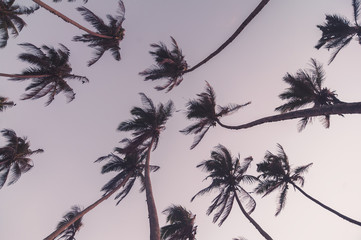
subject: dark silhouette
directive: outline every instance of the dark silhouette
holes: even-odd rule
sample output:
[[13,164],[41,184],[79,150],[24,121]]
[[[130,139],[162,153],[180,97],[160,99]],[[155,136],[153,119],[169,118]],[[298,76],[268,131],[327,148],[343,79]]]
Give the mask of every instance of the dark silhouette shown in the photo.
[[14,102],[8,100],[8,98],[0,96],[0,112],[2,112],[6,110],[8,108],[12,107],[16,105]]
[[[82,218],[79,218],[72,224],[68,227],[61,233],[57,239],[59,240],[63,239],[64,240],[76,240],[75,238],[75,234],[79,231],[83,224],[82,222]],[[78,206],[72,206],[71,210],[68,212],[63,216],[63,220],[60,221],[57,226],[57,229],[61,228],[66,224],[69,222],[82,211],[80,207]]]

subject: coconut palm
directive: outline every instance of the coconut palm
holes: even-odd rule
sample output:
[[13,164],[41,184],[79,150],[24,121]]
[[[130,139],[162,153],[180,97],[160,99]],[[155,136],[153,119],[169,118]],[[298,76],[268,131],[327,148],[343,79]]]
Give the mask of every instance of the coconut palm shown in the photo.
[[211,158],[200,163],[197,167],[200,167],[209,174],[205,179],[211,178],[211,184],[197,193],[191,200],[192,202],[197,197],[215,190],[219,191],[219,193],[212,201],[212,205],[208,208],[207,213],[208,215],[215,211],[217,211],[214,215],[213,222],[217,222],[219,219],[219,227],[225,221],[231,212],[234,201],[235,199],[237,202],[239,207],[244,215],[265,239],[272,239],[258,224],[250,215],[254,210],[256,206],[256,203],[252,196],[240,185],[246,183],[252,183],[257,182],[257,178],[251,175],[247,175],[246,172],[250,165],[253,159],[250,157],[246,158],[242,164],[240,161],[239,156],[234,158],[233,157],[228,149],[222,145],[218,145],[211,153]]
[[29,171],[33,166],[32,158],[30,160],[30,156],[34,154],[43,152],[43,149],[31,150],[30,147],[30,143],[26,137],[18,137],[14,131],[9,129],[3,129],[1,132],[3,136],[7,139],[7,145],[0,148],[0,189],[4,186],[5,182],[8,182],[8,185],[14,184],[21,176],[23,174]]
[[173,49],[169,50],[165,44],[161,42],[158,44],[150,44],[156,50],[148,52],[155,58],[156,64],[149,68],[139,73],[140,75],[145,76],[145,81],[152,80],[167,79],[167,83],[164,85],[155,87],[155,89],[160,90],[167,89],[167,92],[171,90],[182,82],[183,78],[183,74],[188,66],[185,60],[181,50],[178,45],[175,39],[171,37]]
[[179,205],[172,205],[162,212],[168,216],[166,220],[169,224],[162,227],[161,230],[161,239],[168,240],[195,240],[196,230],[197,232],[197,226],[194,225],[195,221],[196,215],[194,215],[189,211],[183,207]]
[[91,25],[97,29],[97,33],[81,25],[75,21],[69,18],[40,0],[32,0],[38,4],[45,9],[59,17],[65,21],[79,28],[87,33],[80,36],[75,36],[74,41],[86,42],[91,47],[96,49],[95,57],[88,62],[89,67],[101,58],[105,51],[110,50],[112,54],[116,60],[120,60],[120,51],[119,42],[123,39],[124,35],[124,30],[122,26],[123,21],[125,20],[124,16],[125,10],[123,2],[120,0],[118,3],[118,15],[116,16],[107,15],[108,21],[109,19],[109,24],[105,24],[104,21],[87,8],[81,7],[77,8],[77,9]]
[[126,143],[125,147],[117,149],[122,153],[126,154],[135,150],[136,149],[143,149],[146,154],[146,157],[144,173],[145,177],[144,182],[145,187],[148,211],[150,228],[150,240],[160,240],[160,233],[159,222],[154,197],[152,192],[152,188],[150,176],[150,155],[151,151],[156,149],[159,141],[160,132],[165,129],[165,125],[168,119],[171,117],[174,110],[173,102],[171,101],[164,105],[160,104],[156,107],[151,99],[147,97],[144,93],[140,93],[142,102],[145,108],[135,107],[131,110],[131,114],[134,117],[130,120],[121,122],[118,128],[119,131],[125,131],[132,132],[133,139],[125,139],[122,141]]
[[[115,152],[97,159],[96,162],[100,162],[107,161],[105,165],[103,165],[101,172],[103,174],[114,172],[117,172],[116,176],[107,182],[101,189],[104,193],[102,197],[86,208],[82,211],[81,211],[69,221],[65,224],[58,228],[43,240],[53,240],[66,229],[73,224],[79,219],[81,218],[111,196],[116,193],[115,198],[117,200],[117,204],[126,197],[134,185],[135,181],[138,179],[142,182],[143,186],[141,190],[143,191],[144,187],[144,176],[143,172],[145,167],[144,162],[145,155],[135,151],[123,157],[119,153],[116,148]],[[160,167],[151,165],[150,168],[151,171],[157,171]]]
[[0,48],[4,48],[7,44],[9,37],[9,30],[13,37],[17,37],[22,29],[26,26],[26,22],[22,19],[22,15],[29,15],[35,12],[39,7],[37,6],[26,7],[15,4],[15,0],[2,0],[0,3]]
[[312,163],[302,166],[291,169],[288,158],[282,146],[278,143],[278,154],[274,154],[269,151],[266,152],[263,162],[257,164],[257,170],[260,174],[259,177],[261,180],[258,185],[255,189],[255,192],[259,194],[263,194],[263,197],[267,195],[276,190],[280,190],[277,209],[275,215],[277,216],[285,206],[289,185],[293,186],[295,190],[299,191],[305,196],[312,201],[325,209],[350,222],[355,224],[361,226],[361,222],[355,220],[348,217],[325,205],[309,195],[305,192],[302,189],[305,180],[304,179],[303,174],[308,171]]
[[9,77],[13,81],[21,81],[30,80],[33,82],[25,89],[31,91],[23,95],[22,100],[33,99],[38,99],[48,95],[48,100],[45,105],[49,105],[54,100],[55,96],[61,92],[63,92],[69,102],[75,98],[75,94],[72,88],[68,85],[67,80],[78,80],[84,83],[89,81],[86,77],[72,74],[72,69],[69,60],[70,52],[68,48],[61,44],[59,49],[57,49],[44,45],[39,48],[32,44],[29,43],[19,44],[24,47],[28,52],[19,55],[19,59],[32,65],[24,70],[23,70],[22,74],[8,74],[0,73],[0,76]]
[[342,16],[336,15],[326,15],[326,22],[322,25],[316,25],[322,32],[322,36],[319,40],[315,48],[319,49],[323,47],[329,50],[332,49],[334,50],[329,61],[330,64],[335,58],[339,51],[349,44],[355,35],[361,45],[361,28],[358,22],[358,19],[360,11],[360,0],[352,0],[353,12],[353,19],[354,23],[352,23],[346,18]]
[[0,112],[1,112],[7,109],[8,108],[12,107],[16,105],[14,102],[10,101],[8,101],[8,98],[0,96]]
[[109,24],[104,23],[104,21],[87,8],[83,7],[77,8],[86,21],[88,21],[100,34],[106,36],[110,36],[106,38],[89,33],[79,36],[75,36],[73,40],[76,41],[88,43],[88,46],[95,49],[95,56],[88,62],[88,66],[91,66],[101,58],[105,52],[109,50],[112,54],[115,60],[119,61],[121,58],[120,54],[120,50],[119,43],[123,40],[125,32],[124,28],[122,26],[124,20],[125,8],[123,2],[119,0],[118,5],[118,15],[114,16],[108,14],[107,17],[109,21]]
[[[328,105],[332,105],[342,103],[336,96],[338,95],[335,92],[323,86],[325,78],[325,74],[322,65],[315,60],[316,59],[311,59],[311,68],[307,70],[300,70],[294,75],[287,73],[282,80],[291,86],[278,96],[283,100],[287,100],[288,102],[274,109],[283,113],[295,110],[311,104],[314,105],[311,107],[318,107]],[[303,130],[306,126],[312,119],[308,117],[303,117],[299,123],[299,131]],[[325,115],[322,119],[323,124],[327,129],[330,125],[330,115]]]
[[[59,235],[57,239],[60,240],[60,239],[67,240],[75,240],[75,234],[79,231],[83,224],[82,223],[82,218],[79,218],[72,224],[68,227]],[[71,210],[64,215],[62,220],[58,223],[57,228],[58,229],[60,228],[71,221],[72,221],[73,218],[79,214],[82,210],[79,206],[72,206]]]
[[206,81],[206,87],[204,92],[197,94],[198,99],[189,100],[186,106],[187,110],[186,115],[187,119],[196,121],[195,123],[180,131],[185,134],[194,134],[196,135],[193,143],[191,149],[197,146],[211,127],[215,127],[217,123],[221,124],[219,120],[221,117],[226,116],[251,103],[249,102],[243,105],[235,104],[229,104],[223,107],[216,104],[216,95],[213,89],[210,84]]

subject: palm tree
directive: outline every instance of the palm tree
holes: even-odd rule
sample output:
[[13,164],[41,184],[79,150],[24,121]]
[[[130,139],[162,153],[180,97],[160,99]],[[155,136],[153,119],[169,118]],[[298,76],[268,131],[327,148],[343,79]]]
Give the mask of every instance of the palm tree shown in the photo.
[[20,31],[26,26],[26,22],[20,17],[23,15],[29,15],[36,11],[40,7],[36,6],[28,7],[21,6],[14,4],[15,0],[2,0],[0,3],[0,48],[4,48],[7,44],[9,37],[9,30],[13,37],[18,37]]
[[322,25],[316,25],[322,32],[322,36],[319,40],[315,48],[319,49],[323,47],[329,50],[334,48],[334,51],[331,55],[329,62],[329,64],[334,60],[339,51],[349,44],[353,37],[357,35],[357,39],[361,45],[361,28],[358,23],[358,19],[360,11],[360,0],[352,0],[353,11],[353,15],[354,25],[346,18],[338,15],[326,15],[326,22]]
[[72,88],[68,85],[67,80],[79,80],[83,83],[90,81],[85,77],[71,74],[72,69],[69,60],[70,52],[68,48],[61,44],[59,50],[45,45],[39,48],[32,44],[29,43],[19,44],[29,51],[19,55],[19,59],[33,65],[22,71],[22,74],[8,74],[0,73],[0,76],[9,77],[13,81],[17,81],[32,80],[32,83],[25,89],[31,91],[23,95],[22,100],[33,99],[38,99],[48,95],[48,100],[45,105],[49,105],[54,100],[55,96],[63,91],[69,103],[71,101],[75,98],[75,94]]
[[[106,156],[101,157],[96,160],[96,162],[100,162],[107,161],[107,162],[102,168],[101,174],[113,172],[118,174],[110,180],[105,184],[101,190],[104,192],[103,196],[92,204],[90,205],[82,211],[81,211],[65,224],[58,228],[43,240],[53,240],[66,229],[80,219],[86,214],[92,210],[106,200],[115,193],[118,192],[114,199],[118,199],[117,204],[126,197],[132,188],[136,180],[139,179],[143,184],[142,191],[144,188],[144,176],[143,172],[145,166],[143,162],[145,157],[144,154],[140,154],[137,150],[123,157],[119,157],[119,153],[116,148],[114,153],[112,153]],[[150,168],[151,171],[157,171],[160,167],[151,165]],[[123,189],[120,191],[118,190]]]
[[[8,185],[14,184],[21,176],[24,173],[28,172],[33,166],[32,158],[30,160],[30,156],[37,153],[42,153],[43,151],[42,149],[32,150],[30,148],[30,143],[26,137],[18,137],[14,131],[9,129],[3,129],[1,132],[4,138],[6,138],[8,143],[3,147],[0,148],[0,190],[8,179]],[[10,171],[11,175],[9,176]]]
[[[325,79],[325,74],[321,64],[316,61],[315,59],[311,59],[311,69],[305,70],[300,70],[294,75],[287,73],[282,80],[291,86],[278,96],[283,100],[287,100],[288,102],[274,109],[283,113],[295,110],[311,104],[315,107],[318,107],[328,105],[332,105],[342,103],[336,96],[335,91],[332,91],[322,86]],[[303,117],[299,123],[299,131],[303,130],[306,126],[312,119],[308,117]],[[330,124],[330,115],[325,115],[322,120],[326,128],[329,128]]]
[[158,80],[163,78],[167,79],[167,83],[164,85],[155,87],[155,89],[160,90],[167,89],[167,92],[171,90],[182,82],[183,78],[183,74],[188,66],[185,60],[181,50],[178,45],[175,39],[172,36],[171,38],[173,45],[173,49],[169,50],[165,44],[161,42],[158,44],[151,44],[151,47],[155,48],[155,50],[149,52],[154,58],[157,64],[139,73],[140,75],[145,76],[145,81],[150,80]]
[[86,42],[91,47],[96,49],[95,57],[88,62],[88,66],[90,66],[99,60],[106,50],[110,50],[114,58],[119,61],[120,59],[120,51],[119,43],[124,37],[125,29],[121,26],[124,20],[125,8],[123,2],[119,0],[118,5],[118,15],[116,16],[107,15],[108,21],[109,19],[109,24],[105,24],[104,21],[87,8],[83,7],[78,7],[77,9],[91,25],[97,29],[97,32],[92,31],[69,18],[64,15],[48,5],[44,3],[40,0],[33,0],[33,1],[52,13],[61,18],[65,21],[79,28],[87,33],[80,36],[75,36],[73,40],[75,41]]
[[123,131],[132,132],[133,139],[125,139],[122,141],[126,143],[125,147],[117,149],[122,153],[125,154],[132,152],[136,149],[141,149],[146,153],[146,157],[144,173],[145,177],[144,182],[145,187],[148,211],[150,228],[150,240],[160,240],[160,232],[158,216],[152,189],[150,174],[150,155],[151,151],[156,149],[159,141],[160,132],[164,130],[167,120],[171,117],[174,110],[173,102],[171,101],[164,105],[160,104],[156,107],[151,99],[147,97],[144,93],[140,93],[142,102],[145,108],[135,107],[131,110],[131,114],[134,117],[130,120],[121,122],[118,128],[119,131]]
[[224,116],[226,116],[251,103],[249,102],[243,105],[235,104],[229,104],[223,107],[216,104],[216,96],[214,91],[210,84],[207,81],[205,91],[197,95],[198,99],[191,100],[186,104],[187,110],[186,115],[187,119],[192,120],[196,120],[196,123],[195,123],[180,131],[185,134],[194,134],[196,135],[193,143],[191,149],[197,146],[211,127],[215,127],[217,123],[220,123],[219,119]]
[[252,197],[240,184],[247,183],[252,183],[257,181],[257,177],[245,174],[252,160],[252,156],[247,158],[241,164],[239,157],[233,158],[229,150],[222,145],[218,145],[211,153],[211,158],[202,162],[196,167],[201,167],[209,174],[205,179],[211,178],[212,181],[210,185],[197,193],[191,200],[192,201],[198,196],[211,192],[213,190],[218,190],[219,194],[212,200],[212,205],[208,208],[207,213],[208,215],[217,209],[217,211],[214,215],[213,222],[217,222],[219,219],[219,227],[225,221],[231,212],[234,200],[236,200],[243,214],[253,225],[265,239],[272,239],[258,224],[250,215],[254,210],[256,206],[256,202]]
[[299,191],[305,196],[312,201],[325,209],[350,222],[357,225],[361,226],[361,222],[355,220],[348,217],[325,205],[309,195],[300,188],[304,186],[304,178],[302,175],[307,172],[312,163],[292,169],[289,164],[288,158],[282,146],[278,143],[278,154],[274,154],[268,151],[265,153],[264,161],[257,165],[257,171],[261,173],[259,177],[261,180],[255,190],[256,193],[266,196],[277,189],[281,191],[278,198],[278,204],[276,213],[276,217],[281,211],[285,205],[287,194],[289,188],[289,184]]
[[8,108],[12,107],[16,105],[14,102],[10,101],[8,101],[8,98],[0,96],[0,112],[1,112],[7,109]]
[[95,57],[88,61],[88,66],[91,66],[101,58],[105,52],[109,50],[112,54],[115,60],[119,61],[121,58],[120,54],[120,50],[119,43],[123,40],[125,32],[124,28],[122,26],[124,20],[125,8],[123,2],[119,0],[118,5],[118,15],[114,16],[110,15],[106,15],[109,21],[109,24],[104,23],[104,21],[87,8],[83,7],[76,8],[87,21],[102,35],[110,37],[104,37],[96,35],[90,33],[79,36],[75,36],[73,40],[76,41],[88,43],[88,46],[95,49]]
[[[76,240],[74,236],[79,231],[83,224],[82,223],[82,218],[80,218],[75,221],[75,222],[65,229],[57,239],[60,240],[60,239],[69,240]],[[71,210],[64,215],[62,220],[58,223],[57,228],[58,229],[60,228],[71,221],[76,216],[82,211],[80,207],[78,206],[72,206]]]
[[197,226],[194,226],[195,222],[196,215],[194,215],[189,211],[183,207],[179,205],[172,205],[162,212],[168,216],[166,220],[169,224],[161,228],[161,239],[168,240],[195,240],[196,230],[197,232]]

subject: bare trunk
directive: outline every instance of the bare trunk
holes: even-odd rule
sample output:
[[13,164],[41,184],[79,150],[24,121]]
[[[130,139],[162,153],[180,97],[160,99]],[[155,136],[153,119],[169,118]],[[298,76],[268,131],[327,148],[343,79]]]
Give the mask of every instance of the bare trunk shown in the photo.
[[217,123],[221,126],[228,129],[234,129],[236,130],[249,128],[266,123],[275,122],[286,120],[301,118],[306,117],[311,117],[327,115],[360,114],[361,112],[361,102],[357,102],[353,103],[343,103],[332,105],[306,109],[299,110],[285,113],[266,117],[244,124],[236,126],[232,126],[226,125],[217,120]]
[[4,77],[15,78],[39,78],[48,77],[52,75],[26,75],[16,74],[12,74],[0,73],[0,76]]
[[111,39],[114,37],[110,36],[104,35],[94,32],[83,26],[71,19],[61,13],[43,2],[40,0],[34,0],[32,1],[36,3],[39,5],[50,12],[64,20],[64,21],[69,23],[90,34],[91,35],[96,36],[102,38]]
[[361,226],[361,222],[357,221],[346,216],[327,206],[322,203],[316,199],[312,197],[302,190],[302,189],[292,182],[288,182],[290,183],[299,191],[305,196],[312,201],[325,209],[331,212],[345,220],[350,222],[359,226]]
[[240,201],[236,192],[234,192],[236,200],[242,212],[251,223],[259,232],[264,238],[268,240],[272,240],[272,239],[260,226],[247,212],[244,208]]
[[252,20],[263,8],[270,0],[262,0],[259,4],[252,12],[244,21],[233,34],[230,38],[229,38],[215,51],[209,55],[209,56],[193,67],[183,72],[185,73],[190,72],[196,69],[207,62],[219,53],[229,45],[243,30]]
[[126,177],[121,183],[120,185],[106,195],[104,196],[82,211],[68,222],[65,224],[60,228],[51,233],[51,234],[44,239],[45,240],[52,240],[54,239],[65,230],[70,226],[76,222],[74,221],[76,221],[82,217],[87,213],[93,209],[101,203],[106,200],[113,194],[117,191],[128,181],[132,174],[133,173],[129,173]]
[[154,142],[154,138],[152,138],[152,140],[148,149],[145,167],[145,182],[146,198],[148,210],[148,215],[150,227],[150,240],[160,240],[160,231],[159,222],[158,218],[157,211],[153,194],[152,189],[150,177],[150,155],[152,147]]

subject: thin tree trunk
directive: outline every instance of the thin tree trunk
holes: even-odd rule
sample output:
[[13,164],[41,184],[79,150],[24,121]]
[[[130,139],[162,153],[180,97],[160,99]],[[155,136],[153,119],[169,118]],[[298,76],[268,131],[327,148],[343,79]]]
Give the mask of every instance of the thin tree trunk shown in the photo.
[[266,123],[275,122],[299,118],[320,116],[327,115],[355,114],[361,114],[361,102],[356,102],[354,103],[343,103],[332,105],[318,107],[294,111],[276,115],[266,117],[258,119],[254,121],[244,124],[236,126],[232,126],[223,124],[217,118],[217,123],[221,126],[228,129],[232,129],[236,130],[249,128]]
[[242,212],[251,223],[259,232],[264,238],[268,240],[272,240],[272,239],[261,227],[247,212],[244,208],[240,201],[236,192],[234,192],[236,200]]
[[305,196],[312,201],[325,209],[331,212],[345,220],[350,222],[359,226],[361,226],[361,222],[357,221],[346,216],[327,206],[316,199],[309,195],[305,192],[302,189],[292,182],[288,182],[290,183],[299,191]]
[[150,177],[150,155],[152,147],[154,143],[154,138],[152,138],[151,142],[148,148],[147,156],[145,166],[145,182],[146,198],[148,210],[148,215],[150,227],[150,240],[160,240],[160,230],[158,217],[154,197],[153,195],[151,182]]
[[76,222],[76,221],[82,217],[87,213],[93,209],[101,203],[106,200],[113,194],[117,191],[123,186],[125,185],[125,184],[129,179],[133,173],[129,173],[124,180],[120,183],[118,187],[117,187],[106,195],[104,196],[82,211],[77,215],[70,220],[70,221],[65,224],[60,228],[51,233],[51,234],[44,239],[45,240],[52,240],[54,239],[65,230],[70,226]]
[[183,72],[185,73],[190,72],[196,69],[207,62],[219,53],[229,45],[243,30],[253,19],[264,7],[270,0],[262,0],[259,4],[244,21],[232,35],[232,36],[225,41],[217,50],[210,54],[210,55],[200,62],[193,67]]
[[47,77],[52,76],[47,74],[43,75],[26,75],[16,74],[12,74],[0,73],[0,77],[3,76],[1,77],[17,78],[40,78]]
[[53,8],[46,4],[40,0],[34,0],[32,1],[36,3],[39,5],[50,12],[64,20],[64,21],[69,23],[90,34],[91,35],[96,36],[101,38],[112,39],[113,37],[111,36],[103,35],[92,31],[85,27],[81,25],[75,21],[69,18]]

